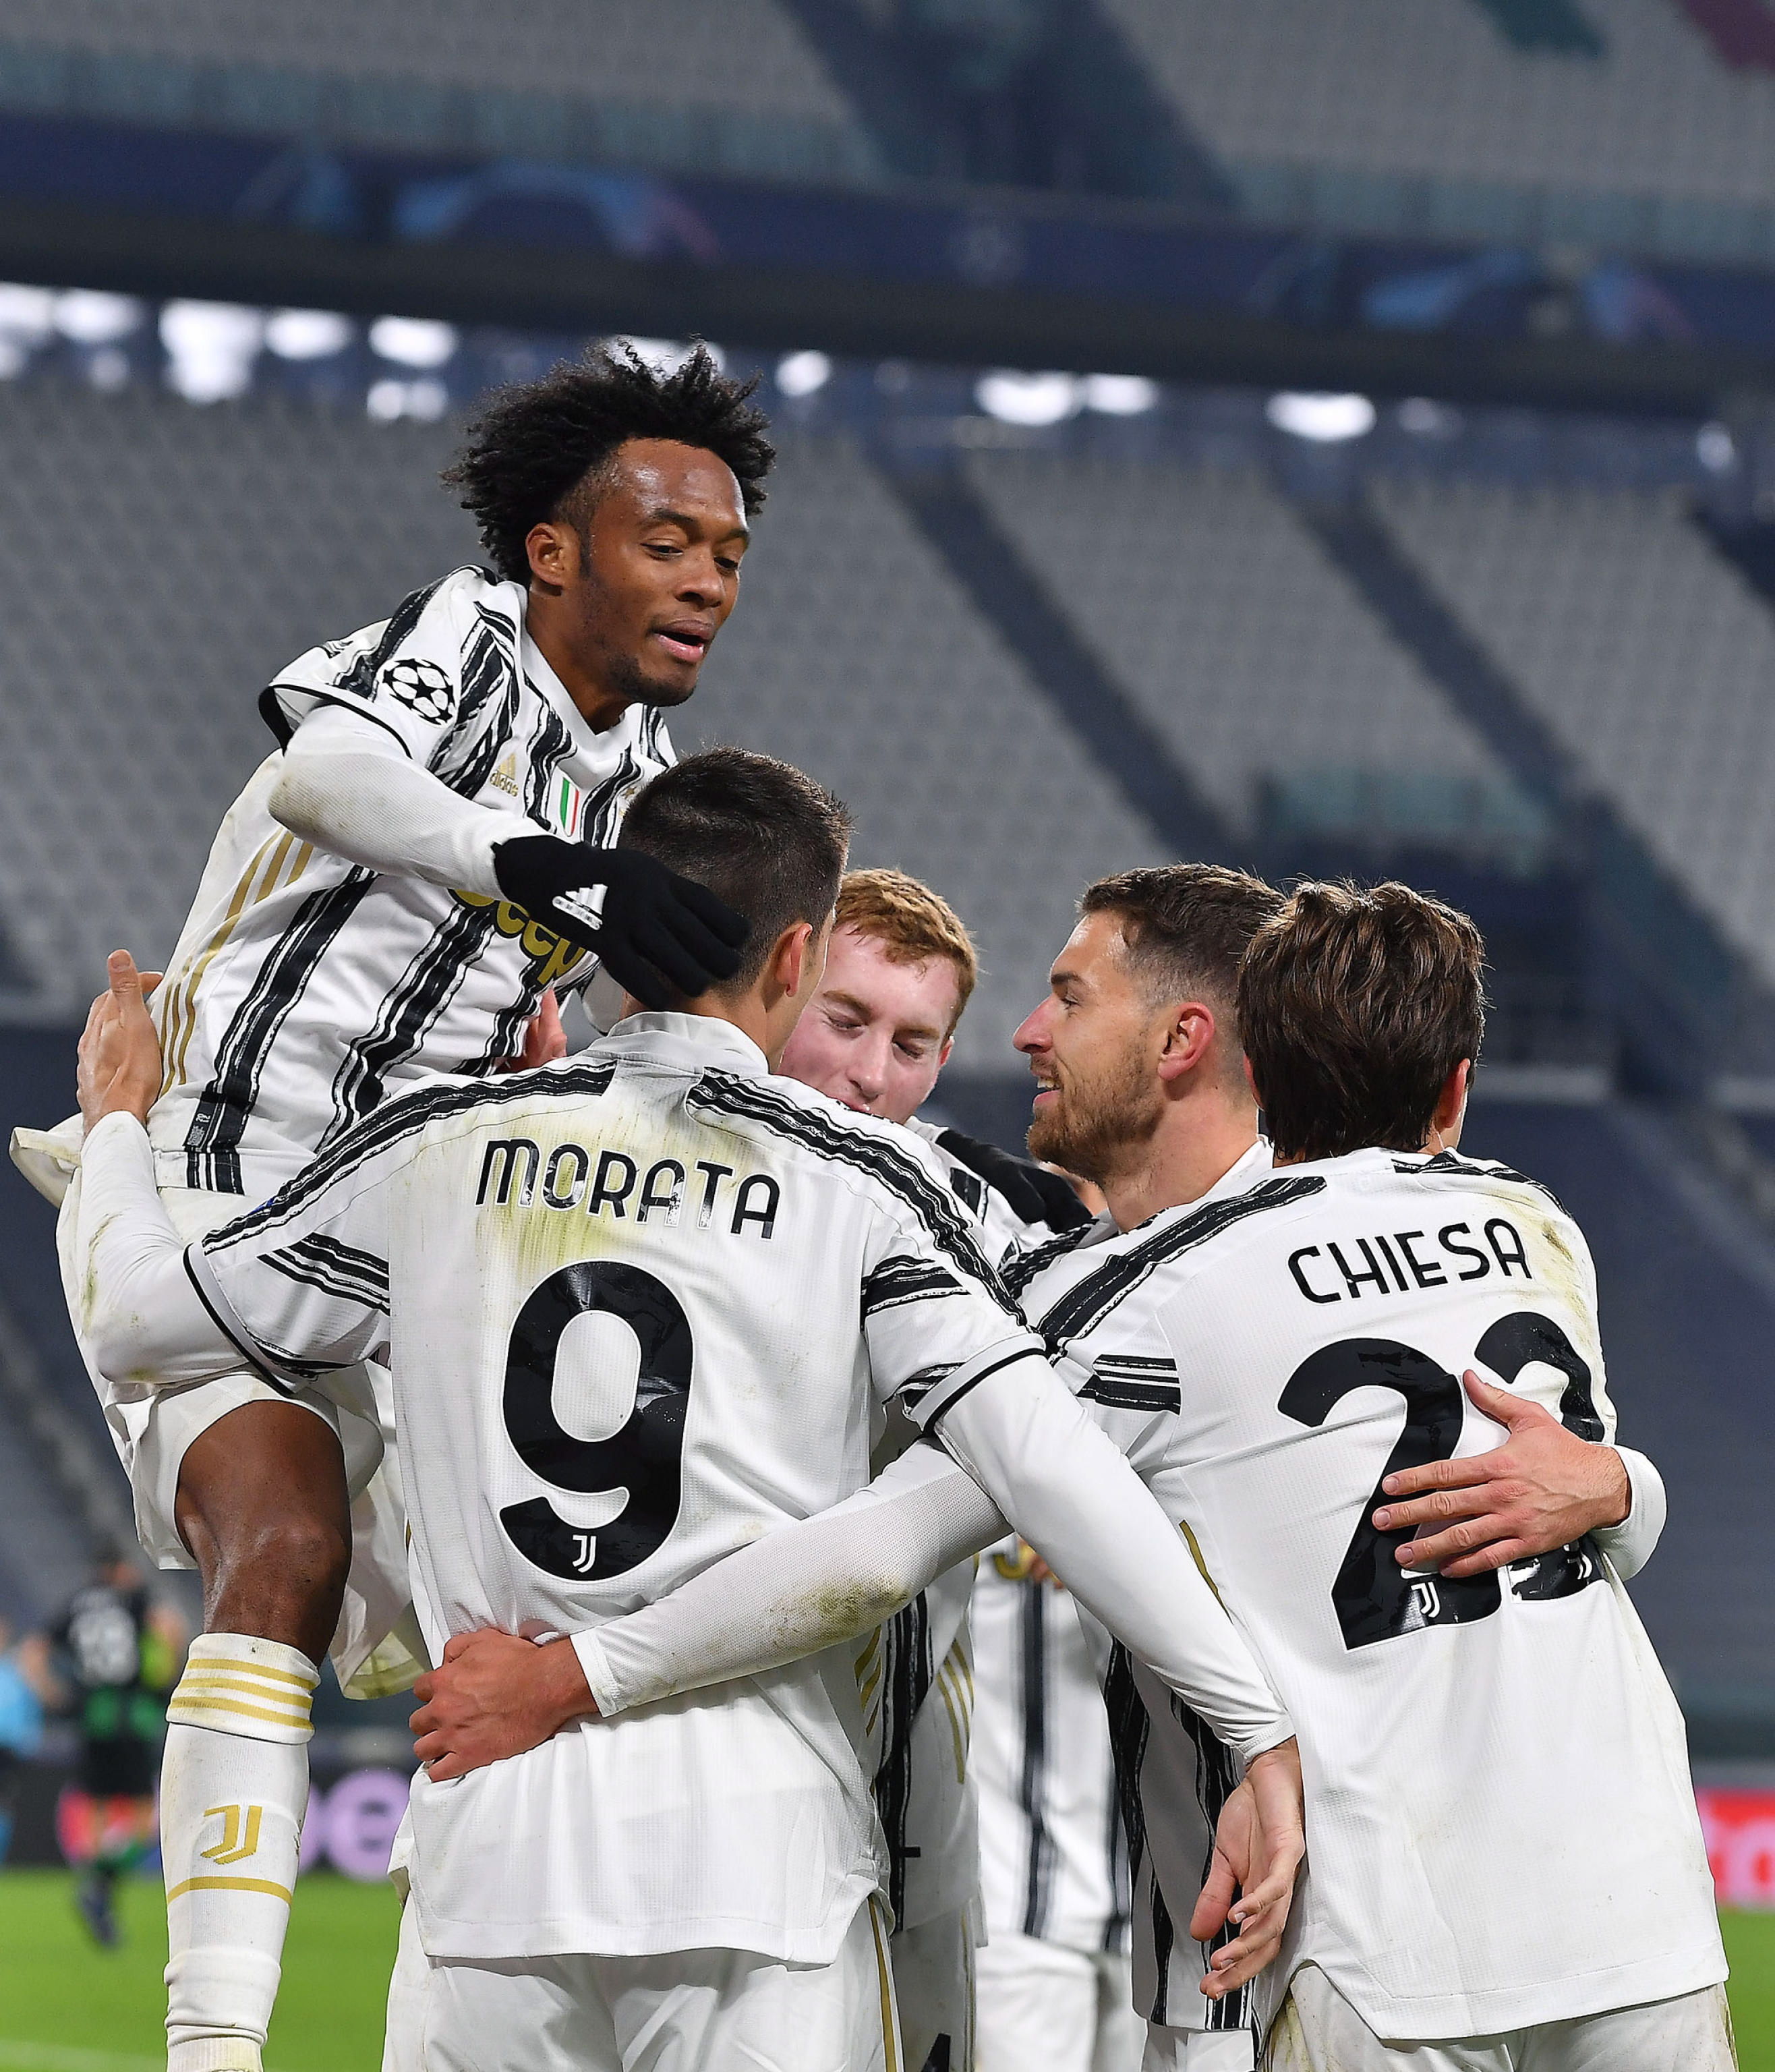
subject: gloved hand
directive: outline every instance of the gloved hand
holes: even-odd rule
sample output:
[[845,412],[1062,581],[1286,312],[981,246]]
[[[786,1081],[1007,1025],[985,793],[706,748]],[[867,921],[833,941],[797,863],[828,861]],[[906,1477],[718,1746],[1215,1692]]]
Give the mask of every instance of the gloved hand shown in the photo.
[[749,923],[708,889],[678,874],[638,849],[601,849],[544,833],[502,841],[493,850],[494,872],[502,894],[540,924],[596,955],[624,989],[650,1008],[665,1008],[673,995],[695,996],[735,974]]
[[996,1189],[1024,1223],[1042,1223],[1057,1233],[1089,1223],[1092,1216],[1065,1178],[1031,1161],[1018,1158],[992,1145],[975,1140],[949,1128],[939,1133],[936,1144]]

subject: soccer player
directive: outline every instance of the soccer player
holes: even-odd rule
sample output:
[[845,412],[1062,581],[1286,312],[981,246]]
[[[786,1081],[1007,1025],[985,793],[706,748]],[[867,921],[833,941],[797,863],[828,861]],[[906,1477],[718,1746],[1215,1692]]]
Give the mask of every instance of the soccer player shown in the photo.
[[[604,351],[491,400],[449,477],[476,518],[493,569],[462,567],[405,600],[388,620],[315,648],[285,669],[261,700],[278,746],[228,812],[154,1008],[166,1065],[149,1132],[169,1211],[187,1238],[236,1217],[400,1088],[438,1069],[479,1075],[516,1053],[546,992],[582,984],[598,959],[622,985],[651,1002],[733,972],[744,925],[701,886],[613,843],[630,799],[672,758],[664,715],[692,694],[709,646],[734,605],[742,557],[772,458],[762,416],[701,350],[667,376],[622,351]],[[388,1417],[372,1373],[334,1378],[329,1392],[269,1380],[246,1361],[199,1385],[166,1389],[152,1374],[103,1378],[88,1357],[131,1484],[143,1546],[161,1565],[199,1568],[207,1623],[170,1710],[161,1806],[169,1911],[169,2072],[256,2072],[273,2000],[307,1778],[310,1699],[330,1643],[343,1684],[366,1692],[412,1681],[412,1648],[364,1665],[405,1607],[405,1523],[392,1462],[377,1476]],[[260,1808],[256,1859],[220,1873],[215,1853],[244,1808]],[[86,1338],[81,1278],[67,1267],[76,1334]],[[78,1184],[63,1207],[64,1264],[79,1216]]]
[[[286,1388],[388,1354],[412,1522],[414,1586],[430,1645],[490,1625],[572,1638],[499,1642],[536,1672],[532,1695],[555,1716],[514,1758],[462,1777],[444,1763],[417,1783],[404,1967],[419,1973],[426,2065],[438,2072],[652,2063],[668,2033],[686,2065],[885,2067],[894,2047],[872,1805],[855,1749],[869,1696],[847,1651],[745,1686],[584,1725],[599,1622],[647,1600],[759,1532],[807,1515],[860,1486],[885,1407],[937,1392],[992,1492],[1065,1560],[1070,1581],[1241,1751],[1267,1798],[1252,1918],[1284,1908],[1299,1847],[1289,1725],[1176,1533],[1062,1388],[1013,1314],[937,1166],[903,1133],[769,1075],[815,985],[845,849],[842,809],[797,771],[731,750],[697,758],[654,781],[624,828],[622,845],[709,884],[752,923],[740,972],[674,1013],[635,1015],[581,1057],[495,1083],[435,1080],[385,1103],[263,1206],[182,1251],[154,1189],[144,1115],[159,1076],[126,957],[83,1043],[84,1190],[79,1238],[101,1369],[180,1379],[241,1356]],[[889,1606],[865,1588],[828,1608],[835,1629],[874,1623]],[[958,1484],[932,1449],[914,1448],[913,1492]]]
[[[840,886],[824,976],[783,1050],[783,1072],[851,1108],[907,1126],[935,1145],[949,1163],[951,1183],[976,1215],[982,1245],[993,1262],[1057,1227],[1089,1220],[1066,1182],[917,1116],[934,1091],[977,979],[977,954],[965,925],[939,894],[898,869],[851,871]],[[866,1641],[858,1659],[877,1684],[873,1783],[889,1855],[888,1897],[895,1922],[890,1949],[907,2065],[972,2066],[980,1849],[968,1751],[976,1691],[969,1618],[976,1564],[969,1560],[940,1577]]]
[[1146,2033],[1133,2008],[1128,1952],[1130,1901],[1127,1852],[1116,1793],[1113,1761],[1095,1665],[1073,1599],[1027,1543],[1012,1537],[982,1560],[972,1610],[977,1692],[969,1764],[978,1789],[982,1897],[988,1938],[976,1960],[978,2072],[1135,2072]]
[[119,1940],[114,1898],[117,1882],[149,1854],[157,1836],[154,1786],[168,1691],[176,1675],[185,1634],[174,1614],[151,1603],[135,1564],[119,1551],[105,1549],[88,1582],[74,1594],[50,1629],[49,1638],[67,1669],[80,1739],[80,1758],[75,1782],[63,1791],[57,1806],[58,1836],[65,1856],[76,1870],[75,1901],[90,1934],[103,1947]]
[[[1649,1462],[1613,1446],[1588,1255],[1577,1229],[1532,1182],[1455,1153],[1482,1023],[1481,944],[1469,922],[1403,888],[1304,887],[1253,938],[1234,1000],[1200,977],[1187,867],[1104,882],[1054,968],[1050,999],[1018,1033],[1037,1079],[1030,1144],[1102,1186],[1111,1215],[1020,1264],[1025,1312],[1181,1528],[1296,1710],[1306,1768],[1313,1861],[1281,1984],[1294,1984],[1269,2061],[1288,2072],[1720,2068],[1730,2065],[1717,1927],[1674,1703],[1622,1589],[1662,1529],[1662,1490]],[[1107,1680],[1137,1895],[1136,1967],[1153,2069],[1248,2066],[1265,2008],[1190,2016],[1201,1961],[1177,1932],[1198,1874],[1198,1775],[1226,1772],[1216,1742],[1120,1650]],[[709,1591],[788,1651],[799,1602],[894,1570],[913,1589],[955,1543],[914,1556],[890,1474],[872,1494],[750,1549],[672,1599],[601,1632],[600,1709],[617,1714],[631,1688],[656,1696],[659,1637]],[[1232,1071],[1241,1035],[1273,1135],[1274,1172]],[[1220,1861],[1190,1927],[1207,1933],[1238,1865]],[[733,1630],[672,1673],[697,1675],[745,1644]],[[939,1387],[920,1408],[961,1461],[969,1448],[943,1428]],[[1459,1482],[1400,1505],[1387,1500],[1444,1478]]]

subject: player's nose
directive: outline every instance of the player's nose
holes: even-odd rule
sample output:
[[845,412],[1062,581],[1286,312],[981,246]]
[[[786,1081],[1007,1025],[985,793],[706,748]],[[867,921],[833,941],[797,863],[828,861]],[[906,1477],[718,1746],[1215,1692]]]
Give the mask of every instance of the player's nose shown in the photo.
[[1024,1054],[1032,1054],[1047,1046],[1045,1024],[1045,1006],[1039,1006],[1029,1014],[1013,1033],[1012,1042],[1014,1048]]

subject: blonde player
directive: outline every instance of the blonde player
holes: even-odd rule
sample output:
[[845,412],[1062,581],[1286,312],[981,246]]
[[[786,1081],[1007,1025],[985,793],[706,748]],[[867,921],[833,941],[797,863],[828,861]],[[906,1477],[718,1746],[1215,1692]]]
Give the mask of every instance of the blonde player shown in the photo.
[[[889,1855],[888,1895],[895,1923],[890,1948],[906,2061],[919,2069],[932,2058],[954,2072],[972,2072],[980,1852],[968,1750],[976,1692],[969,1619],[976,1564],[968,1560],[939,1578],[865,1642],[857,1660],[870,1688],[874,1793]],[[824,976],[784,1050],[783,1071],[850,1108],[906,1125],[936,1146],[950,1164],[951,1184],[975,1213],[983,1246],[993,1260],[1048,1232],[1050,1211],[1075,1223],[1087,1219],[1063,1182],[1052,1205],[1038,1190],[1051,1176],[917,1116],[934,1091],[977,979],[977,955],[965,926],[939,894],[898,869],[852,871],[840,886]]]

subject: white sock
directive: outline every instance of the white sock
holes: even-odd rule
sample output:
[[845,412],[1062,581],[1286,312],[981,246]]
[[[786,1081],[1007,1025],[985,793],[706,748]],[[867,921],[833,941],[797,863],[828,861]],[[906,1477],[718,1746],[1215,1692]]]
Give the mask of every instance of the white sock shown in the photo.
[[209,1633],[194,1642],[183,1675],[169,1704],[160,1814],[168,1910],[168,2072],[257,2072],[275,1998],[307,1795],[310,1704],[318,1671],[299,1650],[248,1635]]

